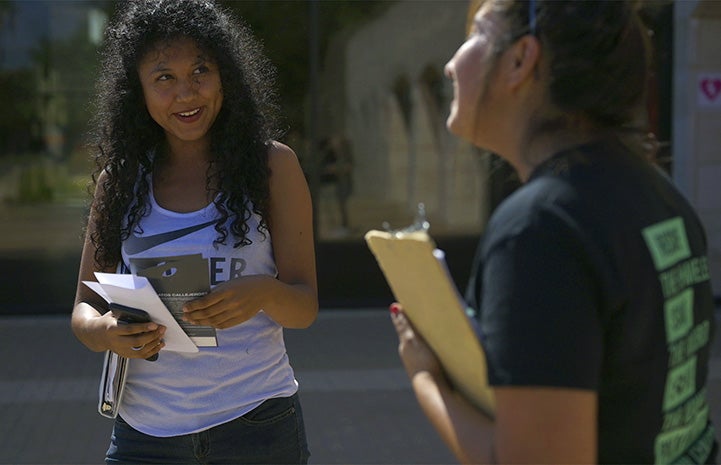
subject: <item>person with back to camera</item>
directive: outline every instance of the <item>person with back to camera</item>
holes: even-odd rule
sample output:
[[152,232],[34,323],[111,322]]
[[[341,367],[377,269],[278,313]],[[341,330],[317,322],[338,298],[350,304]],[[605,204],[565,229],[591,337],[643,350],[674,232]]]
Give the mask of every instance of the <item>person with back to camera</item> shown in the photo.
[[311,202],[308,187],[294,151],[276,140],[273,71],[247,27],[208,0],[135,0],[124,3],[107,30],[99,82],[94,137],[98,148],[95,196],[90,211],[79,276],[80,280],[94,280],[93,271],[134,273],[144,258],[202,256],[200,271],[210,275],[211,293],[186,303],[183,310],[186,322],[216,328],[217,347],[203,347],[193,354],[163,351],[154,363],[145,360],[162,350],[165,328],[154,323],[118,324],[104,301],[79,282],[71,327],[80,341],[93,351],[110,350],[130,359],[127,383],[106,458],[106,463],[307,463],[309,455],[296,381],[283,343],[283,328],[306,328],[316,319],[318,308]]
[[706,397],[710,344],[713,337],[713,299],[710,285],[705,233],[696,213],[663,173],[648,161],[644,104],[649,65],[648,36],[631,1],[487,0],[473,7],[471,32],[445,68],[454,85],[454,98],[447,124],[451,132],[508,160],[525,183],[502,203],[492,215],[474,263],[466,299],[477,312],[479,335],[487,357],[488,375],[496,403],[493,419],[473,407],[451,388],[437,360],[397,303],[391,306],[392,319],[399,336],[399,352],[422,409],[459,460],[468,463],[714,463],[718,447]]

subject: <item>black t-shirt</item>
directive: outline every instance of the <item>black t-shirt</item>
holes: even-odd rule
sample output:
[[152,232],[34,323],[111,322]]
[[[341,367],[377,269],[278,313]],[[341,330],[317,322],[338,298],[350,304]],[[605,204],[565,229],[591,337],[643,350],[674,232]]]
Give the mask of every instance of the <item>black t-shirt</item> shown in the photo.
[[528,182],[503,202],[493,214],[478,252],[466,299],[479,311],[481,339],[487,354],[489,378],[492,385],[565,387],[596,391],[599,397],[598,442],[600,463],[670,463],[686,460],[696,464],[712,459],[711,452],[716,446],[706,398],[706,388],[710,345],[713,335],[713,298],[710,285],[705,234],[697,215],[664,174],[616,141],[605,141],[558,153],[535,170]]

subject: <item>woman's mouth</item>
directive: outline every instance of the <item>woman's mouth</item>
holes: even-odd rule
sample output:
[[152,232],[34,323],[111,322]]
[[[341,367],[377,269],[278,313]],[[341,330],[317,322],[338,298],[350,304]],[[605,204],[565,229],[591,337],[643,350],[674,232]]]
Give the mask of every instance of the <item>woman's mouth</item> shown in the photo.
[[184,112],[179,112],[178,114],[183,117],[190,117],[200,112],[200,108],[197,108],[192,110]]
[[186,120],[190,120],[197,116],[198,116],[201,111],[201,107],[190,110],[181,112],[177,112],[176,115],[177,116],[181,119]]

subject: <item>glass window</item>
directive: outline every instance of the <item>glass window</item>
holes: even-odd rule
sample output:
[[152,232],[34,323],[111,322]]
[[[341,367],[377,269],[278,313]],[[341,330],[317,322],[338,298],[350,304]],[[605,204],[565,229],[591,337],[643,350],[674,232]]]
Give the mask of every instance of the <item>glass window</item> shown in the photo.
[[[92,168],[88,152],[82,147],[89,114],[89,104],[97,63],[97,50],[107,17],[108,1],[0,1],[0,99],[3,103],[0,107],[0,273],[5,277],[0,288],[0,313],[68,312],[72,305],[76,281],[89,177]],[[42,283],[42,291],[30,284],[31,280]]]

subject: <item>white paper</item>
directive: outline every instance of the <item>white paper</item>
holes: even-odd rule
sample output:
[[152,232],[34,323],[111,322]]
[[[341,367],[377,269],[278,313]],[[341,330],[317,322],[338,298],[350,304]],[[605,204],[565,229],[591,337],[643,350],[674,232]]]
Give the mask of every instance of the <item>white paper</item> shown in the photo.
[[94,273],[98,282],[88,281],[82,282],[102,297],[109,303],[116,303],[144,310],[150,315],[152,321],[167,328],[164,338],[165,346],[163,350],[182,352],[198,352],[198,348],[182,329],[178,323],[162,302],[146,277],[141,277],[130,274],[98,273]]

